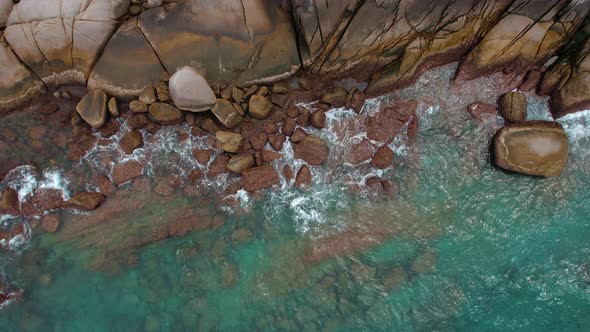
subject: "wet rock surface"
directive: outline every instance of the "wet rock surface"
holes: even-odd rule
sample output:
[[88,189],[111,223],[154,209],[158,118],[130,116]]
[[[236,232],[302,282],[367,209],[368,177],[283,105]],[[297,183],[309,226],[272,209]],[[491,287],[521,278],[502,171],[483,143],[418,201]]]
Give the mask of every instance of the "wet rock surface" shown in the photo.
[[310,165],[315,166],[323,164],[326,160],[328,155],[328,147],[325,141],[320,138],[313,136],[307,136],[295,146],[294,151],[295,158],[302,159]]
[[272,166],[268,165],[264,165],[251,168],[243,172],[242,175],[241,183],[244,189],[248,191],[252,192],[264,189],[279,184],[279,179],[278,175]]

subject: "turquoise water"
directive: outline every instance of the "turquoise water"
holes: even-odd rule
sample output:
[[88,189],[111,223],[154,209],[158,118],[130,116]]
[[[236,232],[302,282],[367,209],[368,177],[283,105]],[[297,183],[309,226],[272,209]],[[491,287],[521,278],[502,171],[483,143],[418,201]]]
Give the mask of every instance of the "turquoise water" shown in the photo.
[[[382,174],[398,185],[400,193],[392,199],[358,197],[339,182],[351,171],[344,166],[330,177],[328,171],[315,170],[330,182],[316,177],[313,189],[306,193],[284,188],[247,201],[248,213],[227,215],[221,228],[193,232],[183,237],[156,242],[123,254],[111,253],[113,262],[109,269],[87,268],[93,248],[78,246],[75,241],[60,243],[50,234],[36,236],[28,249],[3,267],[7,275],[25,290],[22,300],[0,310],[0,330],[13,331],[270,331],[278,330],[337,331],[584,331],[590,330],[590,207],[590,162],[588,113],[560,120],[570,136],[571,154],[566,170],[560,177],[544,179],[505,173],[489,165],[488,143],[500,123],[493,117],[479,123],[472,121],[461,106],[464,96],[453,100],[421,100],[419,133],[413,145],[397,142],[396,167]],[[204,202],[177,197],[129,216],[141,225],[166,216],[170,210]],[[332,239],[341,244],[356,238],[357,247],[314,263],[308,259],[314,248],[321,248]],[[531,97],[531,118],[546,118],[546,101]],[[422,93],[419,82],[414,88],[400,92],[400,97]]]

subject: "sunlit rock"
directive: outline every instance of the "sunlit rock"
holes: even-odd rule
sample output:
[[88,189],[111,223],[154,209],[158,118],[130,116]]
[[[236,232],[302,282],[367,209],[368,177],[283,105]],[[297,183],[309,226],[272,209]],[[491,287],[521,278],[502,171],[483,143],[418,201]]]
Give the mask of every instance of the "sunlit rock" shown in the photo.
[[194,112],[202,112],[210,109],[216,104],[216,97],[213,91],[209,86],[207,82],[194,68],[187,66],[181,68],[172,75],[169,82],[169,92],[173,102],[178,109]]
[[521,93],[517,92],[509,92],[500,96],[498,100],[498,110],[500,114],[508,123],[521,122],[525,121],[527,116],[527,101],[526,96]]
[[107,118],[107,96],[103,91],[99,90],[92,90],[87,93],[78,104],[76,107],[76,111],[84,121],[94,128],[99,128],[103,126],[106,122]]
[[555,176],[559,175],[567,163],[568,155],[568,138],[564,130],[560,124],[555,122],[539,121],[533,121],[529,122],[508,125],[499,130],[494,137],[493,146],[494,156],[496,165],[504,169],[529,175],[548,176]]
[[327,160],[328,154],[328,148],[327,144],[324,140],[320,138],[315,136],[310,135],[305,137],[302,141],[296,144],[294,148],[294,154],[295,158],[304,160],[306,162],[310,165],[315,166],[323,164]]
[[149,110],[149,114],[153,117],[154,121],[162,125],[173,125],[181,123],[184,119],[184,115],[182,111],[173,106],[169,104],[158,102],[150,105]]
[[274,185],[278,185],[280,181],[278,175],[275,170],[271,165],[264,165],[248,169],[242,173],[241,183],[244,189],[251,192],[261,190],[270,187]]

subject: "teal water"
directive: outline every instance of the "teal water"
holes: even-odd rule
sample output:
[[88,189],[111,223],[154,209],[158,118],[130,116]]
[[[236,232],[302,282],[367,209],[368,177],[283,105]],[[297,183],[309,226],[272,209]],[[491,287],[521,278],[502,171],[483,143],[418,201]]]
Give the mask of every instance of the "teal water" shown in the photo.
[[[500,123],[494,117],[477,124],[464,112],[465,96],[453,99],[430,87],[435,98],[421,99],[419,135],[411,146],[397,141],[396,167],[382,174],[398,185],[400,194],[391,199],[360,198],[341,183],[352,172],[344,165],[335,172],[317,170],[314,186],[308,193],[284,188],[247,201],[248,214],[229,214],[221,227],[153,243],[132,252],[132,261],[119,257],[115,269],[97,270],[86,267],[89,249],[53,242],[50,234],[37,236],[23,254],[4,263],[4,269],[25,291],[21,300],[0,310],[0,330],[11,331],[380,331],[584,331],[590,330],[590,156],[590,115],[585,113],[561,119],[570,137],[571,148],[568,166],[560,177],[545,179],[506,173],[490,166],[488,143]],[[342,244],[353,238],[366,245],[313,264],[306,259],[309,253],[335,237]],[[148,222],[187,202],[187,198],[179,197],[138,212],[135,218]],[[546,100],[531,97],[531,118],[546,118]],[[412,88],[400,92],[399,96],[415,96],[423,92],[424,79]]]

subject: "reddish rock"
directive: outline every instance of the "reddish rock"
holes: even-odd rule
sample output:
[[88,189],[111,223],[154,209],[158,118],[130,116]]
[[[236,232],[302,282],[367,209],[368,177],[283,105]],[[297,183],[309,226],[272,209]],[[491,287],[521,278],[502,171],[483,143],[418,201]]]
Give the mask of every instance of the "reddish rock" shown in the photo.
[[111,137],[117,133],[119,129],[119,124],[116,120],[112,119],[111,119],[102,127],[98,130],[100,132],[101,136],[107,138]]
[[294,173],[292,169],[289,165],[285,165],[282,173],[285,179],[288,181],[292,180],[294,176]]
[[20,210],[19,206],[18,195],[16,191],[11,188],[6,188],[0,197],[0,214],[18,215]]
[[324,111],[319,110],[312,113],[310,118],[312,126],[319,129],[325,128],[326,124],[326,115]]
[[199,169],[194,169],[187,176],[189,183],[193,184],[193,185],[198,183],[198,181],[204,177],[204,172]]
[[145,128],[149,133],[153,135],[154,134],[161,129],[162,126],[158,124],[149,122],[145,127]]
[[284,142],[286,138],[286,136],[282,134],[277,134],[273,135],[268,136],[268,140],[272,147],[275,151],[281,151],[283,147]]
[[204,137],[209,135],[209,133],[203,129],[199,127],[195,126],[193,126],[191,130],[191,132],[192,136],[197,137]]
[[43,211],[61,208],[64,203],[61,190],[57,189],[39,188],[34,191],[33,202],[36,207],[40,210]]
[[132,180],[136,178],[141,176],[143,171],[143,166],[138,162],[134,160],[130,160],[125,162],[120,163],[114,166],[112,172],[112,180],[116,185],[120,185]]
[[242,173],[241,183],[244,189],[248,191],[256,191],[267,188],[280,183],[278,175],[272,166],[268,165],[264,165],[248,169]]
[[275,108],[271,114],[269,120],[276,122],[274,123],[279,123],[283,121],[287,118],[286,112],[284,110]]
[[227,165],[229,161],[229,157],[227,155],[221,154],[220,153],[213,161],[210,166],[210,168],[208,174],[209,176],[214,177],[218,175],[223,174],[228,172]]
[[151,183],[149,179],[145,178],[138,178],[133,181],[132,185],[134,190],[138,192],[147,192],[151,191]]
[[350,102],[349,108],[353,109],[358,115],[360,113],[365,102],[365,98],[364,93],[357,90],[353,94],[351,99]]
[[250,138],[259,133],[258,132],[258,131],[255,123],[250,120],[246,120],[241,123],[240,128],[240,133],[241,133],[243,137]]
[[388,167],[392,164],[394,156],[394,155],[393,151],[387,146],[383,144],[376,152],[371,161],[371,165],[376,168],[380,169],[384,169]]
[[255,162],[252,154],[244,154],[240,155],[232,156],[227,165],[227,169],[237,174],[241,174],[247,169],[253,166]]
[[291,118],[297,118],[299,115],[301,111],[299,107],[295,106],[290,106],[287,110],[286,115]]
[[294,154],[295,158],[304,160],[308,164],[314,166],[320,165],[324,163],[327,159],[328,153],[328,147],[325,141],[319,138],[312,135],[309,135],[299,143],[295,145],[294,150]]
[[265,133],[260,133],[253,135],[250,139],[250,143],[252,147],[256,150],[260,150],[263,149],[266,144],[267,140],[267,134]]
[[290,141],[294,143],[298,143],[300,142],[307,137],[308,134],[301,128],[300,128],[295,129],[295,130],[290,138]]
[[278,132],[278,126],[274,121],[270,121],[268,120],[263,122],[262,127],[263,132],[267,133],[268,134],[273,134]]
[[288,136],[290,136],[293,134],[296,127],[296,120],[292,118],[289,117],[284,120],[281,130],[282,133]]
[[169,196],[173,194],[174,193],[174,189],[170,182],[171,181],[167,178],[162,178],[164,179],[160,179],[154,188],[155,192],[162,196]]
[[497,111],[496,106],[494,105],[481,102],[475,102],[467,106],[467,111],[471,116],[474,119],[478,120],[482,120],[483,115],[485,114],[496,115]]
[[147,126],[150,122],[149,118],[146,114],[140,113],[142,114],[133,114],[128,117],[127,122],[128,127],[133,130],[141,129]]
[[74,135],[69,146],[68,157],[73,160],[77,161],[83,157],[89,150],[93,148],[96,142],[96,138],[89,133],[87,134]]
[[68,208],[72,208],[86,210],[93,210],[100,206],[105,200],[106,196],[101,193],[97,192],[81,192],[76,194],[72,197],[65,203],[64,207]]
[[279,153],[271,150],[262,150],[261,153],[262,158],[263,162],[268,163],[280,158],[281,156]]
[[310,184],[311,186],[312,176],[311,171],[307,165],[303,165],[298,172],[295,181],[295,185],[299,188],[304,190],[309,188]]
[[255,160],[255,164],[258,166],[264,165],[262,164],[264,163],[263,161],[262,152],[260,151],[256,151],[254,156]]
[[395,196],[397,193],[397,187],[395,186],[389,181],[376,177],[371,177],[365,180],[365,185],[370,192],[378,196],[385,195],[391,197]]
[[41,225],[42,229],[50,233],[54,233],[58,230],[60,223],[59,217],[56,215],[47,215],[42,218]]
[[302,108],[300,115],[297,117],[296,122],[299,126],[305,126],[309,123],[311,115],[311,111],[305,108],[303,110]]
[[371,140],[378,141],[389,144],[400,132],[405,123],[409,122],[415,114],[417,106],[417,102],[412,100],[402,100],[397,102],[393,105],[383,109],[367,119],[367,137]]
[[132,130],[125,134],[121,139],[119,143],[120,148],[127,154],[132,154],[135,149],[143,147],[144,143],[142,134],[136,130]]
[[47,128],[45,127],[39,126],[35,126],[29,129],[29,137],[33,140],[37,140],[41,139],[45,136],[47,132]]
[[193,149],[192,153],[194,157],[199,163],[203,164],[207,164],[209,161],[211,157],[213,151],[209,149]]
[[187,210],[180,212],[180,215],[170,219],[166,226],[167,228],[167,236],[172,237],[183,236],[191,231],[198,230],[203,230],[214,226],[214,220],[208,215],[204,215],[200,216],[191,209],[187,209]]
[[372,143],[367,139],[363,139],[362,141],[356,144],[351,148],[350,153],[348,160],[352,165],[357,165],[367,161],[372,158],[374,153],[374,149]]
[[99,175],[98,178],[98,187],[100,192],[106,195],[110,195],[114,192],[116,188],[115,187],[112,183],[107,177],[103,175]]

